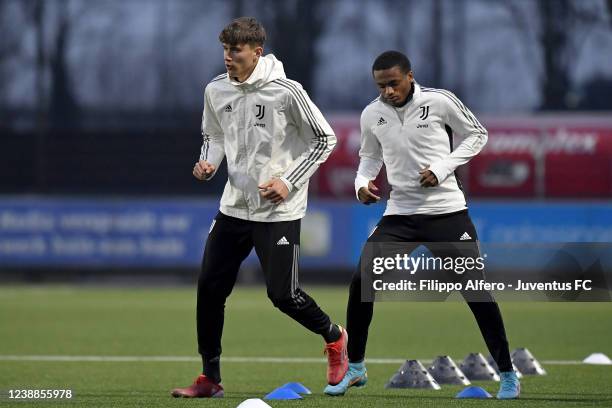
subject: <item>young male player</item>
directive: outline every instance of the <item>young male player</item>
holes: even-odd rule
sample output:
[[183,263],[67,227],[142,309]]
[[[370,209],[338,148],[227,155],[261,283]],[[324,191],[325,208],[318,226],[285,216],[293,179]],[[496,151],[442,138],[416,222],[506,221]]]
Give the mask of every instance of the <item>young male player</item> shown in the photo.
[[219,39],[223,46],[226,73],[215,78],[206,86],[202,126],[203,142],[200,158],[192,172],[198,180],[210,180],[226,156],[229,178],[220,202],[220,211],[213,221],[205,247],[197,296],[197,328],[198,344],[203,363],[203,372],[190,387],[172,390],[174,397],[222,397],[224,392],[221,385],[220,362],[225,303],[233,288],[240,265],[254,247],[263,269],[268,296],[275,306],[311,331],[321,335],[326,342],[325,351],[328,357],[327,379],[329,384],[337,384],[343,377],[348,367],[346,352],[347,335],[344,329],[334,323],[299,286],[298,269],[301,218],[306,214],[308,180],[333,149],[336,139],[331,128],[299,83],[287,79],[281,62],[272,55],[262,56],[266,36],[264,27],[254,18],[242,17],[231,22],[220,34]]
[[[468,214],[465,198],[454,172],[457,167],[467,162],[480,151],[487,141],[487,131],[455,95],[445,90],[420,87],[415,81],[408,58],[398,51],[386,51],[376,58],[372,67],[373,77],[381,95],[365,108],[361,116],[361,135],[360,162],[355,183],[358,200],[366,205],[380,201],[373,182],[384,163],[392,191],[384,215],[367,242],[451,243],[456,242],[469,243],[471,253],[479,253],[476,231]],[[325,392],[330,395],[343,395],[350,386],[363,386],[367,380],[364,359],[369,326],[373,315],[373,302],[361,302],[361,271],[357,270],[351,282],[347,315],[349,370],[339,385],[327,385]],[[500,369],[501,384],[497,397],[501,399],[518,398],[520,385],[512,366],[503,321],[498,307],[490,293],[486,292],[480,302],[468,301],[489,350]],[[453,149],[453,138],[456,133],[464,140]]]

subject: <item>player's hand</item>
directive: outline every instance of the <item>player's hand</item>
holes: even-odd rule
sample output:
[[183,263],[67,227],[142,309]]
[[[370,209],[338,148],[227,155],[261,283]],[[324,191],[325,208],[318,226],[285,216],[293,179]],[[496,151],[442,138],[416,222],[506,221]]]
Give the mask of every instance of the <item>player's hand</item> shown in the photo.
[[212,176],[215,171],[216,167],[208,162],[203,160],[199,160],[201,161],[195,163],[193,170],[193,175],[199,180],[203,181],[208,179]]
[[434,173],[432,171],[428,170],[429,166],[426,167],[426,168],[420,171],[419,170],[420,178],[420,185],[423,187],[433,187],[437,185],[438,185],[438,180]]
[[373,203],[377,203],[381,198],[373,193],[379,190],[372,181],[369,181],[368,187],[361,187],[358,191],[358,198],[361,203],[368,205]]
[[287,198],[289,191],[285,183],[279,178],[273,178],[267,182],[258,186],[260,190],[260,195],[265,199],[270,201],[274,204],[279,204]]

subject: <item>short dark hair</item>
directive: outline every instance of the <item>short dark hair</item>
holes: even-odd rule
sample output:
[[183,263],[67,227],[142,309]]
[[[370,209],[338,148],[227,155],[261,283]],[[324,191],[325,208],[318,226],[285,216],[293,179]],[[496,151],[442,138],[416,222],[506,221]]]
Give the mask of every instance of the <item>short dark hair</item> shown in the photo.
[[262,24],[253,17],[241,17],[234,20],[226,26],[224,28],[219,35],[219,42],[231,45],[244,44],[249,44],[259,46],[263,46],[266,39],[266,31]]
[[406,74],[411,71],[411,64],[407,56],[401,52],[397,51],[389,50],[391,51],[386,51],[379,55],[375,60],[372,66],[372,71],[389,69],[395,67],[393,66],[398,66],[403,74]]

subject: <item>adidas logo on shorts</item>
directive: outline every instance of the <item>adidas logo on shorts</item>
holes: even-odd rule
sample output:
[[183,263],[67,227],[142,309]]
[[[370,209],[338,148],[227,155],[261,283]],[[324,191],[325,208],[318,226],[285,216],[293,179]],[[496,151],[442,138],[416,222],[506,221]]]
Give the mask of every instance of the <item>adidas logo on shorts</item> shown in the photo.
[[277,242],[277,246],[282,245],[289,245],[289,243],[285,236],[284,236]]
[[462,236],[461,235],[460,240],[470,240],[472,239],[470,235],[466,232],[464,232]]
[[225,112],[231,113],[232,112],[232,108],[231,105],[227,105],[224,109],[224,113]]

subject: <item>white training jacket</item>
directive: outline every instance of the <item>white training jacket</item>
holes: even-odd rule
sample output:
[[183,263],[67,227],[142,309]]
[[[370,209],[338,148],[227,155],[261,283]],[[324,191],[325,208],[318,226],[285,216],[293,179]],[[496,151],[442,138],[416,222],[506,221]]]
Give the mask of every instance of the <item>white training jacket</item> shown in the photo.
[[[260,57],[255,69],[249,78],[240,84],[224,74],[217,76],[206,86],[202,126],[203,143],[199,160],[206,160],[218,168],[225,156],[227,158],[228,178],[220,203],[220,210],[223,214],[241,219],[266,222],[290,221],[302,218],[306,210],[309,178],[328,157],[336,143],[336,138],[332,129],[299,83],[287,79],[281,62],[271,54]],[[285,201],[276,205],[260,197],[258,186],[274,177],[281,178],[291,191]]]
[[[446,90],[421,87],[414,81],[414,92],[411,100],[404,107],[396,108],[386,103],[379,97],[365,108],[361,116],[361,135],[360,162],[355,183],[356,193],[362,187],[367,187],[369,180],[375,180],[384,162],[389,183],[392,189],[384,215],[443,214],[458,211],[467,208],[464,194],[454,172],[457,167],[464,164],[481,151],[487,140],[488,133],[471,112],[454,94]],[[421,188],[419,171],[427,166],[437,177],[439,183],[436,187]],[[453,135],[461,136],[464,140],[453,149]]]

